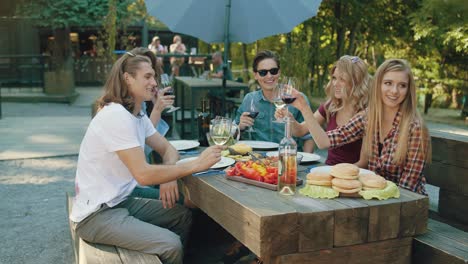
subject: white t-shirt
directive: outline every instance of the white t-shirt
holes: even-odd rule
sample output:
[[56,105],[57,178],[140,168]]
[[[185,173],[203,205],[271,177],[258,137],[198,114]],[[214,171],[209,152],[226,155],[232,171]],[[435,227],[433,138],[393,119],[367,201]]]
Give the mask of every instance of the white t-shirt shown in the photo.
[[103,108],[92,120],[88,128],[80,147],[75,183],[75,191],[76,195],[70,219],[75,222],[79,222],[100,208],[101,204],[107,204],[110,208],[125,200],[133,190],[137,183],[133,176],[125,165],[119,158],[115,151],[133,148],[138,146],[144,149],[146,138],[154,134],[156,130],[147,116],[136,117],[129,112],[120,104],[111,103]]

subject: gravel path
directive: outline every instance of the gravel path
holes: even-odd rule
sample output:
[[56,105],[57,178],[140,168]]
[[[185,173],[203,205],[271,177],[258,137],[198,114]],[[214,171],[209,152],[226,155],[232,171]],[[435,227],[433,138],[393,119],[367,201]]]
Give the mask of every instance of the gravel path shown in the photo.
[[38,264],[73,263],[74,259],[66,212],[65,194],[72,191],[77,160],[76,156],[52,158],[16,160],[8,161],[0,161],[0,233],[2,238],[0,242],[0,263],[11,264],[33,263]]

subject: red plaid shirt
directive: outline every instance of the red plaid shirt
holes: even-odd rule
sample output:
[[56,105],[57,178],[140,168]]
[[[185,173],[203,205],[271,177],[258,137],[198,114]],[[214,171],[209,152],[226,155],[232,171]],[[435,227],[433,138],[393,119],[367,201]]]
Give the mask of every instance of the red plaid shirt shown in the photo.
[[[378,142],[378,133],[375,134],[372,143],[372,152],[369,157],[368,166],[369,169],[402,187],[415,192],[426,195],[425,185],[426,180],[423,174],[423,170],[425,165],[425,150],[422,146],[423,141],[422,134],[423,127],[419,122],[415,121],[411,122],[408,144],[407,154],[405,162],[400,165],[394,164],[392,154],[396,152],[396,148],[398,144],[398,130],[402,114],[398,112],[393,122],[392,128],[384,140],[381,154],[379,157]],[[365,130],[367,123],[367,111],[362,111],[353,117],[347,124],[336,129],[327,132],[332,148],[340,146],[364,138]]]

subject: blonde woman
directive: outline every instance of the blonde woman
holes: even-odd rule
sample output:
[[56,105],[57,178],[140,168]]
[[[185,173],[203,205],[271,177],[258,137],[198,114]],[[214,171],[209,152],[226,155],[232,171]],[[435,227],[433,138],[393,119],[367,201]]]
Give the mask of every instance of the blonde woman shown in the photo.
[[300,97],[292,104],[302,112],[307,127],[319,148],[332,148],[363,139],[363,148],[362,155],[366,160],[369,169],[402,187],[421,194],[426,194],[425,185],[426,181],[423,172],[426,163],[431,160],[431,149],[429,133],[417,109],[416,100],[416,87],[412,71],[408,63],[401,59],[388,59],[378,68],[370,87],[369,98],[369,105],[367,109],[358,113],[344,125],[327,132],[323,130],[305,101]]
[[[330,71],[331,79],[325,88],[327,97],[326,102],[320,105],[318,109],[314,114],[314,118],[318,121],[320,125],[326,125],[326,131],[332,130],[347,123],[355,114],[363,110],[367,107],[368,99],[368,87],[370,80],[366,63],[356,56],[343,55],[340,59],[336,61]],[[357,141],[335,148],[329,148],[326,164],[331,165],[344,162],[349,163],[355,163],[359,162],[362,140]],[[296,124],[293,128],[295,136],[302,136],[308,132],[307,127],[304,123],[300,124]],[[313,152],[314,145],[312,143],[310,147],[304,147],[304,151]]]

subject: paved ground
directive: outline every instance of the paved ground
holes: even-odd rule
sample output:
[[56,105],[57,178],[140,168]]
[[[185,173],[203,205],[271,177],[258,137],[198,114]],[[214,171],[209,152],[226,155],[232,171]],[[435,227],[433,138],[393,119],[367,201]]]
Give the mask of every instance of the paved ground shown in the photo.
[[[72,105],[39,103],[35,104],[19,103],[2,103],[3,117],[0,122],[0,233],[2,238],[0,242],[0,263],[10,264],[35,263],[73,263],[73,257],[67,221],[65,205],[65,192],[73,190],[73,183],[79,146],[90,119],[90,105],[100,93],[100,89],[93,87],[85,87],[77,89],[81,96]],[[429,122],[430,129],[443,130],[447,132],[468,135],[467,129]],[[431,207],[435,209],[438,199],[438,188],[430,188]]]

